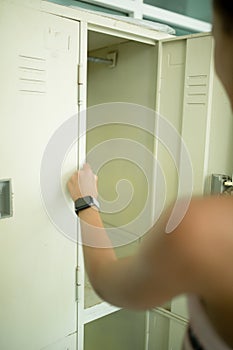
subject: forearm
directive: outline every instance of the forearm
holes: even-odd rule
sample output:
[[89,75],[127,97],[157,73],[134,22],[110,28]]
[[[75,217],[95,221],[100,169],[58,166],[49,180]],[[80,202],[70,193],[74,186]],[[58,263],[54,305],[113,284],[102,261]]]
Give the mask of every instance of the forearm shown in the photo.
[[117,259],[110,240],[103,226],[101,218],[98,212],[94,208],[91,208],[80,211],[79,215],[81,222],[81,230],[83,245],[84,257],[86,270],[90,280],[95,290],[102,298],[110,303],[123,307],[135,307],[133,298],[133,295],[136,296],[135,288],[138,289],[137,287],[140,274],[135,263],[136,257],[130,257],[122,259]]
[[89,208],[82,211],[80,211],[79,215],[81,227],[81,231],[83,248],[85,264],[85,267],[91,282],[97,290],[100,283],[99,278],[102,266],[109,264],[117,260],[115,253],[110,240],[103,226],[101,218],[98,211],[93,208]]
[[[144,239],[138,253],[133,256],[122,259],[117,259],[110,240],[103,226],[99,212],[92,207],[87,208],[85,205],[85,209],[79,211],[83,248],[84,252],[85,266],[90,280],[97,293],[105,300],[117,306],[138,309],[144,309],[160,305],[178,294],[189,293],[196,291],[193,286],[193,259],[189,260],[193,253],[187,253],[190,249],[190,232],[194,232],[195,236],[198,231],[193,225],[193,217],[196,217],[194,209],[194,214],[187,214],[180,225],[169,235],[165,235],[167,223],[172,209],[170,209],[163,214]],[[94,198],[98,198],[98,193],[96,184],[97,178],[93,173],[89,165],[85,164],[79,172],[75,172],[68,182],[68,188],[74,202],[80,198],[87,196]]]
[[[103,226],[101,218],[98,211],[93,206],[85,209],[80,210],[78,215],[80,219],[82,239],[85,263],[86,270],[93,286],[96,291],[102,298],[110,303],[123,307],[136,307],[140,296],[140,290],[145,273],[141,271],[142,263],[137,255],[123,259],[117,259],[110,240]],[[97,178],[93,173],[89,165],[85,164],[79,172],[75,172],[70,179],[67,185],[72,198],[74,202],[80,198],[87,196],[94,198],[98,198],[98,193],[96,184]]]

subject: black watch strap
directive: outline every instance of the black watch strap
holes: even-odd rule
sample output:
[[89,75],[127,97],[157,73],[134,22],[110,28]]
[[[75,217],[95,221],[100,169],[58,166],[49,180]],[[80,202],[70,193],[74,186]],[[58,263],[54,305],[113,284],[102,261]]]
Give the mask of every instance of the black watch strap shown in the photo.
[[90,196],[86,196],[84,197],[78,198],[75,202],[75,211],[78,216],[79,212],[80,211],[86,209],[90,207],[95,207],[99,210],[100,209],[99,202],[94,197]]

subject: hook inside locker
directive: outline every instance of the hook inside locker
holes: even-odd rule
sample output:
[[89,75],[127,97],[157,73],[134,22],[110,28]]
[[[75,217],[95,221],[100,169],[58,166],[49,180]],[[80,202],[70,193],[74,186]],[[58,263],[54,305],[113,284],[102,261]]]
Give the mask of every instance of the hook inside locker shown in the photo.
[[233,186],[232,177],[231,177],[228,175],[217,174],[213,174],[212,176],[211,185],[211,193],[214,194],[232,194],[233,190]]

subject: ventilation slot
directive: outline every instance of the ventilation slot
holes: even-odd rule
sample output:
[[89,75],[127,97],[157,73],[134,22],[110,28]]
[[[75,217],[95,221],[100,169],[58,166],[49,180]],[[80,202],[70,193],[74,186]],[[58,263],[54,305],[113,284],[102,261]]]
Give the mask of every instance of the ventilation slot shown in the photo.
[[19,55],[19,91],[22,93],[28,93],[42,95],[46,93],[46,61],[44,58],[21,55]]
[[0,219],[2,219],[7,218],[12,216],[12,199],[11,180],[9,179],[5,180],[0,180]]
[[187,100],[187,104],[192,105],[206,105],[207,101],[207,96],[208,80],[208,76],[206,75],[190,75],[188,78]]

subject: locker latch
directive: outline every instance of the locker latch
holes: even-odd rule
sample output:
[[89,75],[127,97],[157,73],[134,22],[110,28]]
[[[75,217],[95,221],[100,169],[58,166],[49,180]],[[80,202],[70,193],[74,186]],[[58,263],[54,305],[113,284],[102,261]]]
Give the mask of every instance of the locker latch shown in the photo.
[[13,216],[12,207],[12,191],[11,180],[9,179],[3,179],[5,180],[0,180],[0,219],[1,219]]

